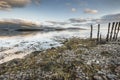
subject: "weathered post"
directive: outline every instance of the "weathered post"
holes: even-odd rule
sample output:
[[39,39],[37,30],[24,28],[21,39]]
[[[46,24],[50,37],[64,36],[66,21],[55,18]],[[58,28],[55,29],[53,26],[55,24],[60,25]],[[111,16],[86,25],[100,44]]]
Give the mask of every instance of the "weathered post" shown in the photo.
[[119,21],[118,26],[116,36],[115,40],[117,40],[120,29],[120,23]]
[[118,26],[118,22],[116,22],[114,32],[113,40],[115,40],[117,27]]
[[102,35],[100,33],[100,44],[102,41]]
[[90,40],[92,40],[93,30],[93,25],[91,25],[90,37]]
[[98,24],[98,29],[97,38],[97,42],[99,42],[100,38],[99,40],[100,36],[100,24]]
[[110,35],[110,42],[112,39],[113,31],[115,23],[116,22],[113,22]]
[[111,23],[109,23],[108,26],[108,31],[106,39],[107,43],[109,40],[110,28]]

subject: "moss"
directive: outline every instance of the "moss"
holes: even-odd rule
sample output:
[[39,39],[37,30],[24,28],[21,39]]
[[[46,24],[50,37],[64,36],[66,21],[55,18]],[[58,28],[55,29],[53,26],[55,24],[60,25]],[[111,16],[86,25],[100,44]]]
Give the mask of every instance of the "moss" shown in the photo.
[[111,55],[108,51],[102,51],[100,54],[103,56],[108,57],[112,56]]
[[75,54],[82,54],[84,51],[83,50],[79,50],[79,49],[75,51]]

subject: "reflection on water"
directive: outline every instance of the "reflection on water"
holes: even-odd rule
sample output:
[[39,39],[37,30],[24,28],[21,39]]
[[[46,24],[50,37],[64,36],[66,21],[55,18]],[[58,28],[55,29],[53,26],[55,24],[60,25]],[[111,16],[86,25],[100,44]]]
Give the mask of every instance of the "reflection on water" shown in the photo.
[[[34,45],[33,43],[37,42],[41,43],[46,42],[46,43],[53,42],[54,44],[54,41],[55,43],[54,38],[58,37],[59,39],[59,37],[62,38],[60,37],[65,38],[76,37],[85,38],[89,38],[90,30],[73,30],[69,31],[65,30],[67,31],[59,31],[43,32],[15,32],[17,31],[9,32],[1,32],[0,37],[0,43],[1,41],[0,47],[12,47],[16,45],[23,44],[25,44],[21,47],[23,47],[28,44],[32,44]],[[105,37],[107,32],[106,30],[102,30],[101,32],[102,37]],[[93,33],[93,37],[96,37],[97,34],[97,30],[94,30]]]
[[[1,41],[0,48],[0,63],[2,63],[10,60],[16,58],[21,58],[27,54],[31,53],[32,51],[41,50],[47,49],[53,47],[60,46],[61,44],[53,39],[56,38],[65,38],[76,37],[85,38],[89,38],[89,36],[90,30],[73,30],[69,31],[60,31],[44,32],[11,32],[13,33],[9,32],[5,33],[5,32],[0,34],[0,43]],[[107,30],[106,32],[106,30],[102,30],[101,33],[104,38],[106,35]],[[95,30],[94,29],[93,36],[93,37],[97,37],[96,36],[97,31]]]

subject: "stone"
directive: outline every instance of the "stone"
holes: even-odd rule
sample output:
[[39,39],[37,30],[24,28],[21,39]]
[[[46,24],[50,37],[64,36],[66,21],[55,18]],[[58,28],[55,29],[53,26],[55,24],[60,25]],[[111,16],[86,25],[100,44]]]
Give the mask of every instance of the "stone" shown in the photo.
[[101,76],[97,75],[96,74],[93,78],[95,79],[93,80],[103,80]]
[[115,72],[120,73],[120,66],[119,66],[115,68]]
[[109,74],[107,75],[108,79],[115,79],[117,76],[113,74]]

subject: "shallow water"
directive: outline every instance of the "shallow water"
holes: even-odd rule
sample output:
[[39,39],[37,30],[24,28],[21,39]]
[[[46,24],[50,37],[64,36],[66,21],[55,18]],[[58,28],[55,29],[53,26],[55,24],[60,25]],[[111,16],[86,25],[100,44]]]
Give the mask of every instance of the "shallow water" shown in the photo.
[[[85,38],[89,38],[90,30],[72,30],[68,31],[59,31],[43,32],[26,32],[18,33],[18,31],[16,36],[16,31],[14,34],[13,32],[5,35],[3,36],[2,34],[0,37],[0,63],[2,63],[10,60],[16,58],[21,58],[30,53],[34,51],[44,50],[52,47],[61,46],[60,42],[58,42],[54,39],[57,38],[67,38],[76,37]],[[105,37],[107,32],[107,30],[103,30],[101,31],[102,37]],[[95,38],[97,34],[97,30],[93,30],[93,37]]]

